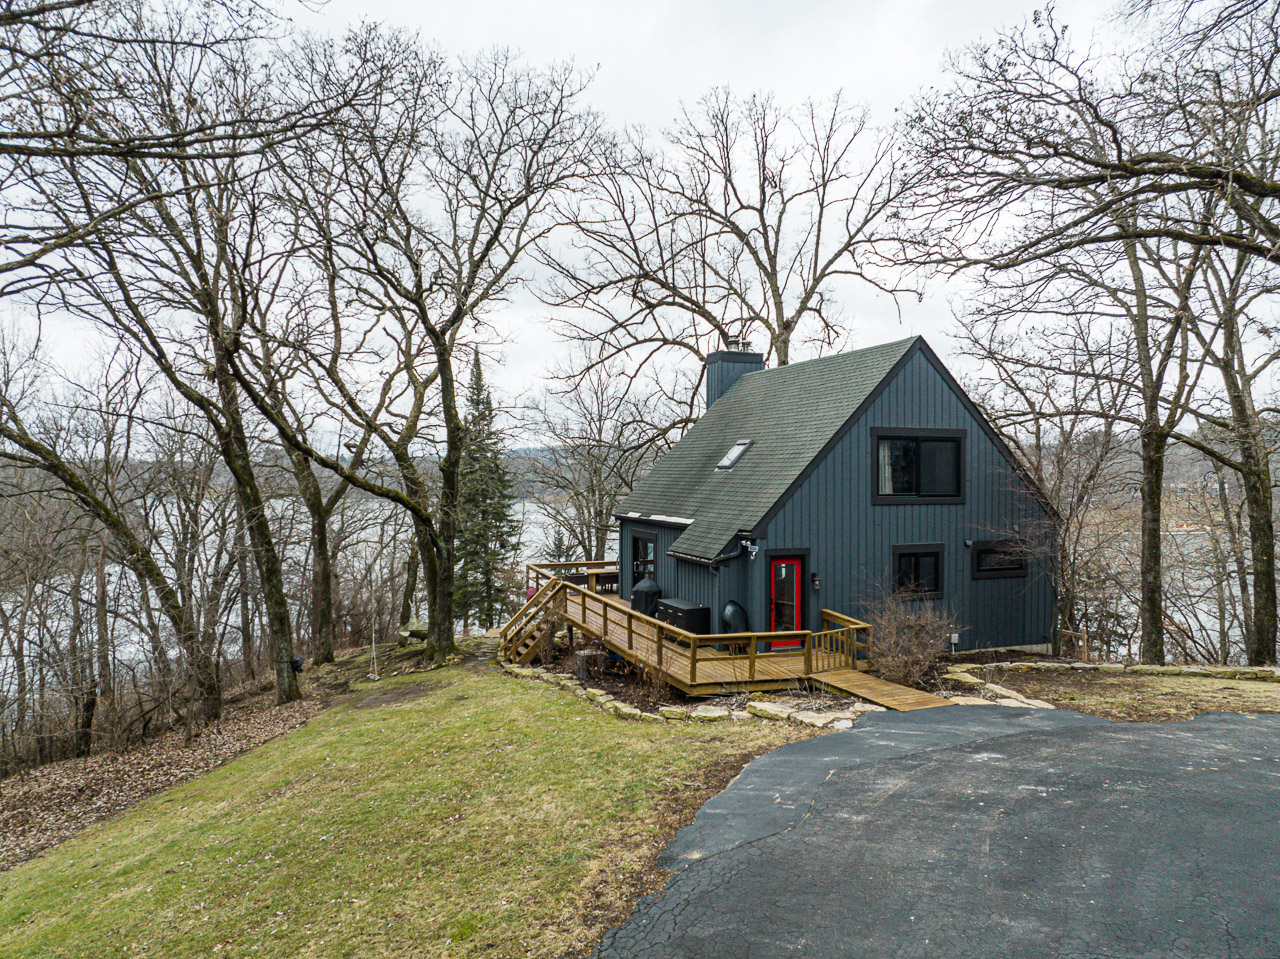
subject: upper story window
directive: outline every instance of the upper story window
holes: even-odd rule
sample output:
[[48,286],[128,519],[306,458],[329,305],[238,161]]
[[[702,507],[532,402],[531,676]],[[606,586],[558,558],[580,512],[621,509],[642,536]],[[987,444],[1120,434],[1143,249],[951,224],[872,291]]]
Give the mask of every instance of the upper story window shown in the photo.
[[736,442],[733,446],[717,464],[715,470],[729,470],[734,466],[750,447],[754,442],[751,440],[743,440]]
[[965,431],[897,430],[873,430],[873,443],[875,454],[875,472],[874,503],[904,502],[931,503],[962,502],[964,489],[962,464]]

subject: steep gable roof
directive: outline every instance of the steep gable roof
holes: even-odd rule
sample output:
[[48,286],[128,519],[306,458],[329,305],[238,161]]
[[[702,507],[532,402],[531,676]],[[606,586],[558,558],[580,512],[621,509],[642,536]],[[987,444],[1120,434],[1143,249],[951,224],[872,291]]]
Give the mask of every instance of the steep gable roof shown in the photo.
[[[744,375],[721,397],[635,487],[616,512],[620,518],[649,519],[686,526],[669,552],[708,563],[720,556],[738,532],[752,530],[921,340],[918,336],[891,343]],[[717,465],[740,440],[752,443],[731,469],[716,470]]]

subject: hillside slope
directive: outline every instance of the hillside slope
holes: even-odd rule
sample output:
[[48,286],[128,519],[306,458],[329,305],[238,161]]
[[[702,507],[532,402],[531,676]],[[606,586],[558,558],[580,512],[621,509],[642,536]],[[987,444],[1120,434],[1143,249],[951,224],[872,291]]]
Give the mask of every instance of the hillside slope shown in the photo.
[[662,884],[649,858],[749,757],[804,734],[773,724],[635,724],[606,716],[560,690],[471,665],[353,685],[353,701],[199,779],[169,791],[0,876],[0,957],[251,956],[255,957],[566,956],[586,953],[607,927],[621,920],[636,897]]

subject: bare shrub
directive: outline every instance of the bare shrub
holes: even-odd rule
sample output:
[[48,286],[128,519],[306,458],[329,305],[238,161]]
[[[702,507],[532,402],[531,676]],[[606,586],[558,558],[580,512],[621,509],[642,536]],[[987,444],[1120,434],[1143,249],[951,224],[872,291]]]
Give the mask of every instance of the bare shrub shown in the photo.
[[913,597],[907,593],[891,593],[875,604],[869,618],[872,628],[872,651],[874,668],[883,679],[907,686],[919,686],[932,672],[940,656],[947,652],[949,636],[956,631],[954,619],[950,612],[938,603]]

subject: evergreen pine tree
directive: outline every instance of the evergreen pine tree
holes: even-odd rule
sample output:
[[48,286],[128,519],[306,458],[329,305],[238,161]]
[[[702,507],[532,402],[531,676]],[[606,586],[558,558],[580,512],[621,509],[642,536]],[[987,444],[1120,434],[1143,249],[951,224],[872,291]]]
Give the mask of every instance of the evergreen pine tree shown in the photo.
[[459,478],[458,531],[455,549],[457,567],[455,618],[463,620],[464,628],[474,621],[487,630],[514,611],[510,572],[514,566],[520,545],[521,523],[515,508],[514,483],[505,463],[505,447],[498,429],[491,395],[485,383],[478,349],[474,355],[466,397],[467,431]]
[[546,560],[553,563],[572,562],[579,559],[577,548],[571,543],[563,526],[557,523],[554,527],[551,539],[546,548]]

